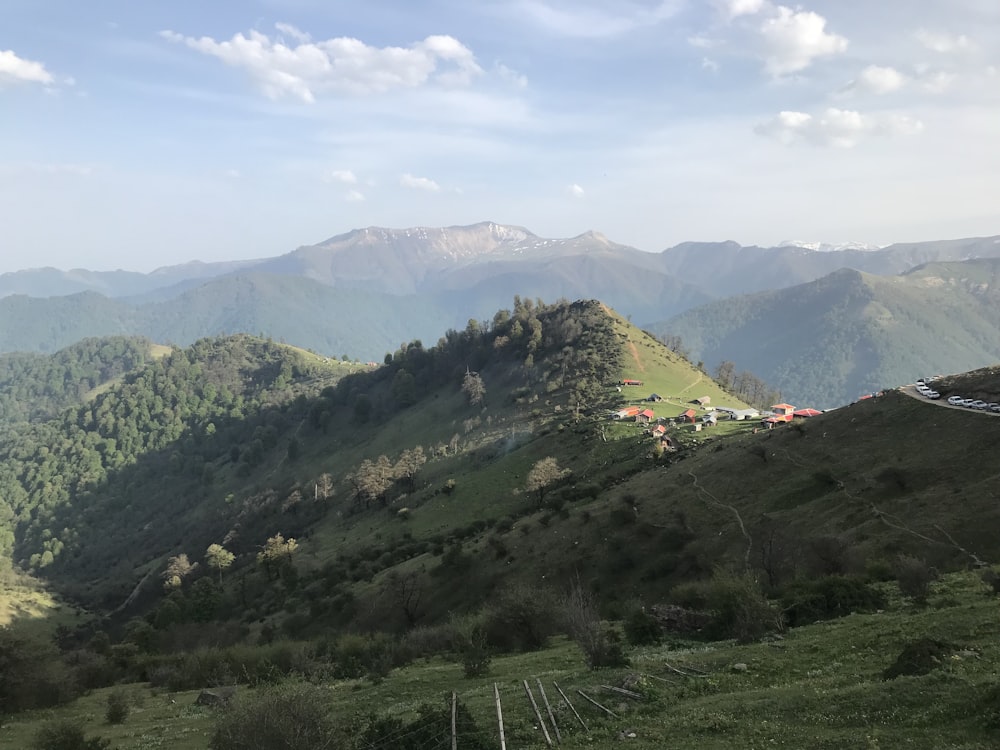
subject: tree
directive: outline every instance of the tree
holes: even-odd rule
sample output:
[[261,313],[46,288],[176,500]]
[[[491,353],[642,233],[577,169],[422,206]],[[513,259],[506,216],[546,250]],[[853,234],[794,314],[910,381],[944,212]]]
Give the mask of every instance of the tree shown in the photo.
[[180,588],[184,579],[197,568],[197,563],[192,564],[185,553],[169,558],[167,566],[163,574],[164,582],[164,588],[169,591]]
[[467,369],[462,384],[462,389],[470,406],[478,406],[483,403],[486,395],[486,389],[482,379],[478,372],[472,372]]
[[323,473],[316,481],[314,489],[314,496],[316,500],[327,500],[332,497],[334,493],[333,478],[329,473]]
[[541,505],[544,499],[544,494],[551,485],[571,473],[568,469],[560,469],[557,460],[553,457],[547,457],[538,461],[533,467],[528,474],[525,488],[527,492],[538,492],[538,504]]
[[384,501],[385,495],[395,478],[393,467],[387,456],[381,455],[374,461],[365,459],[348,479],[354,484],[358,498],[369,504],[374,501]]
[[219,575],[219,584],[222,585],[222,577],[223,571],[232,565],[235,559],[235,555],[227,550],[222,545],[216,544],[212,544],[207,548],[205,558],[208,565],[212,568],[217,570]]
[[257,555],[257,562],[265,568],[269,581],[272,577],[272,573],[291,563],[292,556],[298,546],[297,541],[293,538],[286,539],[279,533],[267,539],[263,548]]
[[397,478],[405,481],[410,491],[415,490],[415,476],[427,460],[422,446],[419,445],[411,450],[409,449],[403,451],[394,468],[394,473]]

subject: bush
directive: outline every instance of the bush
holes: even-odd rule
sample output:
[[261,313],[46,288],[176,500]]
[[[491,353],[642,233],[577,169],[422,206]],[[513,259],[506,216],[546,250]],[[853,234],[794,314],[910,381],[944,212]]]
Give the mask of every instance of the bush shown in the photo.
[[252,694],[240,696],[224,710],[215,728],[209,746],[213,750],[329,750],[346,746],[342,733],[331,718],[327,694],[323,688],[303,683],[285,683],[280,685],[265,687]]
[[624,622],[624,635],[631,646],[657,645],[662,640],[663,632],[658,620],[643,609],[639,608],[633,611]]
[[786,587],[782,595],[782,606],[789,626],[795,627],[818,621],[845,616],[854,612],[872,612],[887,606],[884,595],[859,578],[840,576],[829,576],[814,580],[804,580],[796,581]]
[[123,724],[128,717],[130,710],[130,704],[128,695],[124,689],[115,689],[107,695],[105,718],[109,724]]
[[81,726],[69,720],[63,720],[42,726],[33,738],[31,746],[34,750],[105,750],[110,747],[110,741],[95,737],[87,739]]
[[18,711],[49,707],[68,702],[77,697],[78,689],[73,673],[62,660],[55,644],[21,628],[0,627],[0,708],[3,713],[14,713]]
[[672,597],[685,607],[711,611],[713,620],[706,630],[706,635],[715,638],[732,638],[741,643],[749,643],[772,631],[783,629],[784,622],[781,613],[769,602],[756,578],[747,573],[737,574],[717,569],[711,580],[682,585],[674,589]]
[[556,631],[555,598],[547,588],[531,588],[523,584],[511,584],[500,590],[493,602],[484,612],[484,626],[490,646],[497,651],[504,652],[520,651],[524,652],[535,651],[545,647],[550,636]]
[[615,631],[604,626],[599,619],[595,603],[590,593],[577,581],[568,594],[563,606],[563,611],[567,632],[582,650],[588,666],[592,669],[627,666],[628,660],[624,652],[619,634]]
[[464,674],[467,678],[478,677],[488,673],[491,657],[486,630],[482,618],[476,616],[454,617],[450,623],[452,630],[452,649],[462,664]]
[[938,578],[938,573],[924,561],[911,556],[901,555],[896,561],[894,568],[896,579],[902,594],[920,605],[926,604],[930,591],[930,584]]

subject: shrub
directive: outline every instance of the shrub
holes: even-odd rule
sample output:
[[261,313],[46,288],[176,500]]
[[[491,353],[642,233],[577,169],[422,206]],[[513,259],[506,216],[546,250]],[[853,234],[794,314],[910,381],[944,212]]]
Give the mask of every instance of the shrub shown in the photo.
[[884,670],[882,679],[889,680],[901,676],[918,676],[925,675],[945,664],[947,657],[955,650],[954,645],[928,638],[921,638],[906,645],[893,664]]
[[115,689],[107,695],[105,718],[109,724],[123,724],[128,717],[130,710],[130,704],[128,695],[124,689]]
[[938,573],[924,561],[911,556],[901,555],[896,561],[894,571],[901,593],[918,604],[926,604],[930,589],[931,582],[937,579]]
[[789,626],[795,627],[818,621],[845,616],[854,612],[871,612],[886,606],[885,596],[859,578],[840,576],[829,576],[814,580],[802,580],[794,582],[784,589],[781,600],[784,612]]
[[496,650],[503,652],[539,650],[545,646],[550,636],[556,631],[555,598],[547,588],[531,588],[524,584],[511,584],[500,590],[493,602],[484,612],[484,625],[489,644]]
[[224,710],[214,730],[209,746],[213,750],[257,750],[264,748],[271,750],[328,750],[345,746],[343,735],[330,716],[328,697],[323,688],[304,683],[290,683],[263,688],[252,694],[241,695]]
[[567,632],[583,651],[587,664],[591,669],[627,666],[628,660],[624,652],[619,634],[601,623],[597,612],[596,605],[590,593],[577,581],[568,594],[563,606],[563,611]]
[[656,645],[661,641],[663,634],[662,629],[657,619],[641,608],[636,608],[627,618],[624,623],[624,635],[631,646]]
[[482,617],[474,616],[454,617],[450,623],[452,631],[452,648],[462,665],[464,674],[468,678],[481,676],[488,673],[491,657],[486,630]]
[[713,621],[706,629],[706,635],[715,638],[733,638],[740,643],[752,642],[769,632],[783,629],[783,619],[780,612],[769,603],[757,579],[748,573],[736,574],[717,568],[711,580],[678,586],[673,590],[673,598],[685,607],[711,611]]
[[68,719],[43,725],[38,731],[33,738],[31,746],[34,750],[105,750],[110,747],[110,741],[95,737],[87,739],[81,726]]

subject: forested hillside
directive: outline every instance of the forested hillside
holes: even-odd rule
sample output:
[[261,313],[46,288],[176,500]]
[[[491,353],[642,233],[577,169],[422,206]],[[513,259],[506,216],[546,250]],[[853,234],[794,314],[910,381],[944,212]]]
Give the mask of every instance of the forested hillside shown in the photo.
[[0,355],[0,424],[21,421],[33,421],[52,418],[65,408],[81,402],[97,387],[108,383],[143,364],[151,355],[151,342],[141,338],[111,337],[85,339],[50,356],[34,353],[13,353]]

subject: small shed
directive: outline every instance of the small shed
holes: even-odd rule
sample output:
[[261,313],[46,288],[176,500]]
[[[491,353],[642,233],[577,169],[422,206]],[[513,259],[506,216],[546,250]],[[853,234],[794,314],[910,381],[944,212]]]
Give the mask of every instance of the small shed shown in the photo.
[[655,418],[655,413],[651,409],[647,409],[638,413],[635,418],[635,421],[639,423],[643,423],[647,424],[653,422]]
[[715,426],[717,423],[717,416],[713,413],[702,416],[701,422],[706,426]]
[[697,412],[693,409],[688,409],[684,412],[678,416],[677,421],[680,423],[695,423],[697,419]]
[[663,401],[663,398],[659,394],[653,393],[647,397],[646,401],[658,403]]
[[652,428],[650,432],[652,436],[657,437],[661,437],[665,435],[668,429],[662,424],[658,424]]
[[704,396],[694,399],[691,403],[697,404],[703,407],[710,405],[711,401],[711,397],[707,396]]
[[614,413],[613,418],[618,420],[622,420],[636,417],[640,413],[640,408],[635,406],[624,408]]

